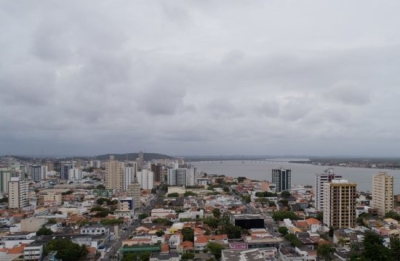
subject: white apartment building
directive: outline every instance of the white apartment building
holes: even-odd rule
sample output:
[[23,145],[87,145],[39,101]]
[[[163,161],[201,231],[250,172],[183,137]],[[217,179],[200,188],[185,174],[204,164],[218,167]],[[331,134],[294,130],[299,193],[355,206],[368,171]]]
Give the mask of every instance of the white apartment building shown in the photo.
[[68,170],[68,180],[70,181],[74,181],[81,180],[83,177],[82,170],[78,168],[73,168]]
[[137,181],[139,182],[142,189],[152,189],[154,186],[154,174],[152,171],[145,169],[142,170],[137,172]]
[[11,177],[11,179],[8,184],[9,198],[8,197],[9,208],[12,209],[17,209],[22,208],[28,206],[28,186],[29,184],[27,180],[18,178],[19,177]]
[[315,189],[315,207],[318,211],[322,211],[323,210],[324,202],[324,184],[331,181],[336,178],[338,179],[343,177],[342,176],[334,173],[334,169],[332,168],[328,168],[321,174],[316,174],[315,177],[315,186],[314,191]]
[[389,176],[387,172],[382,172],[375,174],[372,178],[372,207],[378,209],[378,216],[383,216],[394,208],[394,194],[393,187],[394,183],[393,180],[393,176]]
[[356,224],[356,191],[357,183],[350,183],[349,181],[342,179],[334,179],[330,182],[324,183],[324,197],[323,220],[324,224],[330,227],[339,228],[345,228],[354,227]]
[[136,173],[136,167],[125,167],[124,170],[124,182],[123,187],[124,185],[124,190],[126,191],[128,190],[128,186],[134,181]]

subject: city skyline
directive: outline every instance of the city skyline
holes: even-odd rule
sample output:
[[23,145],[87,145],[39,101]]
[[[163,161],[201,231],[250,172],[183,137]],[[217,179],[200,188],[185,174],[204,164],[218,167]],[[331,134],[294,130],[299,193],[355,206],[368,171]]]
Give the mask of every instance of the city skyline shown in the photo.
[[172,155],[338,155],[380,157],[399,157],[400,124],[396,119],[400,94],[398,71],[400,64],[400,36],[395,25],[399,23],[400,2],[390,1],[378,4],[374,1],[342,1],[328,2],[312,1],[288,3],[225,1],[180,1],[106,2],[82,1],[27,3],[9,1],[0,3],[0,21],[2,50],[0,57],[0,155],[34,155],[85,156],[116,152],[149,151]]

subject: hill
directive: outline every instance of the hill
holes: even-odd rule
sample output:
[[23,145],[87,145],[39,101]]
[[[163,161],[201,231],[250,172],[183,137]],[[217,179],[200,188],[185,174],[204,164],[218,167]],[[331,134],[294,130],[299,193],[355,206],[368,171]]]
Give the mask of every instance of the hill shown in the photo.
[[[130,160],[135,160],[139,157],[139,153],[126,153],[124,154],[107,154],[95,156],[96,159],[101,160],[105,160],[109,159],[110,156],[114,156],[116,160],[117,159],[121,161],[123,161],[127,159]],[[175,158],[167,155],[155,153],[144,153],[144,161],[150,161],[156,159],[173,159]]]

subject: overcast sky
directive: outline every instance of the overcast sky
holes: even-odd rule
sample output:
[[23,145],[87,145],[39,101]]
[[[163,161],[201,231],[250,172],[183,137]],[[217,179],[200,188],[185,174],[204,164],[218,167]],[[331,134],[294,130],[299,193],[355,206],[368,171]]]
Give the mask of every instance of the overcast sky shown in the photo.
[[41,155],[90,155],[144,151],[178,155],[285,155],[333,155],[400,156],[400,1],[234,1],[172,1],[19,1],[0,1],[0,154]]

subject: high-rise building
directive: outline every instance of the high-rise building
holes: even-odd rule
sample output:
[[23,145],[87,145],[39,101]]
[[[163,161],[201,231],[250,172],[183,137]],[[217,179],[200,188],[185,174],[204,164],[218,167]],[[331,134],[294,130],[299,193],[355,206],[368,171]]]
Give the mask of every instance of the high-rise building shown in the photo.
[[336,178],[342,178],[342,176],[334,173],[334,169],[332,168],[328,168],[321,174],[316,174],[315,177],[315,189],[314,187],[315,193],[315,207],[318,211],[322,211],[323,210],[324,196],[324,184],[331,181]]
[[30,174],[31,178],[34,182],[38,182],[42,180],[42,173],[41,166],[39,165],[31,165],[30,168]]
[[68,171],[68,180],[73,181],[81,180],[83,177],[82,170],[78,168],[73,168]]
[[285,169],[281,168],[279,169],[272,169],[272,184],[273,182],[276,186],[276,192],[280,192],[291,189],[291,170],[289,169]]
[[140,184],[135,177],[133,182],[132,183],[128,185],[128,189],[127,190],[128,197],[132,197],[133,199],[135,208],[139,208],[141,207],[140,194]]
[[11,177],[11,179],[8,184],[8,189],[9,191],[8,196],[8,200],[9,208],[12,209],[19,209],[28,206],[28,188],[29,184],[27,180],[16,177]]
[[66,164],[62,164],[60,170],[60,179],[64,180],[68,180],[68,174],[70,169],[74,168],[74,167],[73,163],[64,163]]
[[140,151],[138,154],[138,158],[137,160],[138,164],[138,168],[141,169],[143,168],[144,164],[144,155],[143,151]]
[[378,216],[383,216],[394,208],[394,197],[393,186],[394,188],[393,176],[389,176],[387,172],[380,172],[377,174],[373,175],[372,180],[372,207],[378,209]]
[[350,183],[349,181],[342,179],[334,179],[330,182],[324,183],[324,188],[323,221],[327,226],[337,228],[345,228],[354,227],[356,224],[356,191],[357,183]]
[[0,170],[0,193],[8,193],[9,185],[9,181],[11,180],[12,174],[10,170],[6,169],[4,170]]
[[135,180],[135,178],[137,171],[136,163],[132,164],[133,163],[127,163],[129,164],[125,164],[124,173],[124,186],[123,184],[124,190],[128,190],[128,186]]
[[168,169],[168,174],[167,181],[168,185],[175,186],[194,186],[196,183],[196,168],[175,168],[173,169]]
[[137,172],[137,181],[139,182],[142,189],[152,189],[154,186],[154,174],[152,171],[145,169],[142,170]]
[[110,157],[109,161],[105,163],[105,185],[106,189],[111,189],[122,190],[124,189],[123,185],[124,185],[123,179],[124,171],[124,163],[114,159],[114,156],[110,156]]
[[47,179],[48,167],[47,165],[42,165],[41,168],[41,179],[43,180]]
[[151,170],[154,174],[154,181],[157,182],[161,182],[162,173],[163,169],[162,171],[162,165],[160,164],[151,164]]

